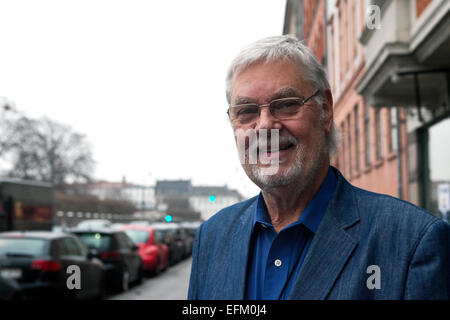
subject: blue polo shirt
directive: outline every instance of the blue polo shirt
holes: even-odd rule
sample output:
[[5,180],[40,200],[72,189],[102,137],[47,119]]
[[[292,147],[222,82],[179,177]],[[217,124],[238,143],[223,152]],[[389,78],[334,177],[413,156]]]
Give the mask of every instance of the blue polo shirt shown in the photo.
[[263,197],[261,192],[258,198],[252,233],[252,241],[250,249],[245,294],[245,299],[252,300],[283,300],[288,297],[302,264],[313,237],[316,232],[336,187],[337,181],[336,175],[330,165],[327,175],[316,194],[307,206],[297,221],[287,226],[277,234],[271,223]]

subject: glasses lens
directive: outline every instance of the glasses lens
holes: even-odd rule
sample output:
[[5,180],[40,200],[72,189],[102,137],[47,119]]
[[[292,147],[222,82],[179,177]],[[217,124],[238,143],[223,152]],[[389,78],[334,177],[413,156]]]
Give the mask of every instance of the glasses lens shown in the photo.
[[285,99],[281,99],[272,101],[270,105],[271,110],[273,115],[277,118],[281,119],[284,118],[288,118],[296,115],[300,109],[302,105],[302,99],[298,98],[287,98]]
[[257,119],[258,117],[259,111],[259,107],[256,105],[240,105],[233,107],[230,108],[230,116],[232,120],[236,120],[240,123],[248,123],[253,121]]

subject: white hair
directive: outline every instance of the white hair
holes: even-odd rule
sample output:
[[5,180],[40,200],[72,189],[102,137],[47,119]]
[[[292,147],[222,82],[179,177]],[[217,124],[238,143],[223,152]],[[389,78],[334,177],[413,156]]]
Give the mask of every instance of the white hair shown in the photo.
[[[267,62],[285,60],[293,61],[299,68],[299,72],[305,80],[310,81],[314,88],[319,89],[320,94],[314,98],[319,105],[322,106],[323,100],[323,93],[330,87],[325,70],[308,47],[295,37],[287,35],[275,36],[265,38],[257,41],[247,46],[241,51],[238,54],[231,63],[228,69],[226,80],[226,97],[229,105],[231,102],[231,94],[233,82],[236,74],[254,64],[262,61]],[[334,155],[337,150],[339,136],[333,122],[330,133],[327,137],[327,145],[330,156]],[[326,116],[321,106],[321,119]]]

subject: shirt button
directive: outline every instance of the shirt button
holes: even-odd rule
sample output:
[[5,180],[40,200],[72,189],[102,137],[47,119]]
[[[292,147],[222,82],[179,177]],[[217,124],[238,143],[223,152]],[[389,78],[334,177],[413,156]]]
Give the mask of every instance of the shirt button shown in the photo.
[[276,259],[274,262],[274,263],[276,267],[280,267],[282,265],[282,261],[280,259]]

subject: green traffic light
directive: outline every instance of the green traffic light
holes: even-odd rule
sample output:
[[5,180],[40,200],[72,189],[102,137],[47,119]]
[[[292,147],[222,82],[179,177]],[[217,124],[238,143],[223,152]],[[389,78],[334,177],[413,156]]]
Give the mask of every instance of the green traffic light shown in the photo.
[[209,198],[210,202],[215,202],[216,200],[216,199],[215,195],[210,195]]
[[167,215],[165,218],[166,222],[171,222],[172,220],[172,216],[171,215]]

